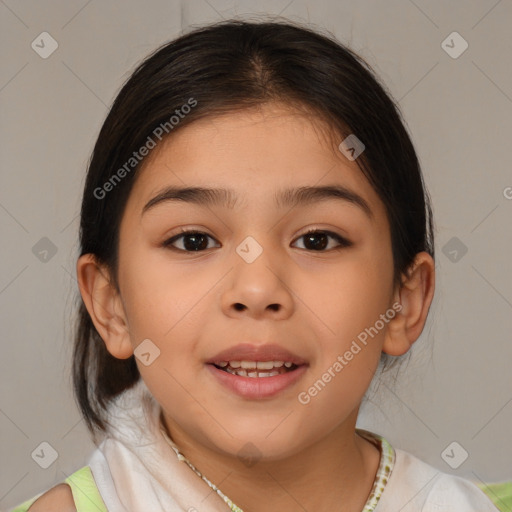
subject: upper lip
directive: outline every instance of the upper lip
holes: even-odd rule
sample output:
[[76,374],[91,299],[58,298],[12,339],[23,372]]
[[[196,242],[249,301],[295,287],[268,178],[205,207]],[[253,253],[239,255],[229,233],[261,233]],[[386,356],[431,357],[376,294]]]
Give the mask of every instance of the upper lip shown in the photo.
[[207,364],[217,364],[221,362],[238,361],[253,361],[257,362],[270,361],[276,361],[291,362],[298,366],[306,364],[305,360],[292,352],[276,344],[255,345],[246,343],[233,346],[218,353],[206,361]]

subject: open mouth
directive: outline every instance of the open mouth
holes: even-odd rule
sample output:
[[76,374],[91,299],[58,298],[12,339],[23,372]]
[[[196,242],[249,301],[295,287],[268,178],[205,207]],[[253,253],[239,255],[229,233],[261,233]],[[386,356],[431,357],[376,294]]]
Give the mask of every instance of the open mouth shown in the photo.
[[277,360],[265,361],[231,360],[227,361],[212,361],[206,365],[214,379],[225,388],[245,399],[253,400],[268,399],[275,397],[286,389],[295,385],[305,374],[308,368],[308,364],[298,364],[299,362]]
[[237,361],[224,361],[214,364],[215,367],[230,374],[243,377],[256,378],[260,378],[271,377],[291,372],[298,368],[297,364],[287,361]]
[[287,389],[291,389],[308,371],[309,363],[306,359],[277,344],[258,345],[247,343],[234,345],[218,353],[205,361],[206,367],[213,379],[225,389],[247,400],[253,400],[272,399]]

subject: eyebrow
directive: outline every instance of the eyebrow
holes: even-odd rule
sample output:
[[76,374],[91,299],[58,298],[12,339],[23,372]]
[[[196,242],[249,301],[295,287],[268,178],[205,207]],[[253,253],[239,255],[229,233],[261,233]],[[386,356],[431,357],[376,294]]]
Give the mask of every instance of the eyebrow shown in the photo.
[[[366,200],[352,190],[340,185],[331,185],[327,186],[309,186],[282,190],[277,192],[274,197],[277,206],[293,208],[300,205],[308,205],[316,202],[337,199],[357,206],[371,219],[373,219],[373,213]],[[146,203],[141,212],[141,216],[149,210],[162,203],[173,201],[182,201],[197,204],[201,206],[221,206],[232,210],[238,201],[234,190],[219,188],[189,187],[182,188],[174,186],[169,186],[164,189]]]

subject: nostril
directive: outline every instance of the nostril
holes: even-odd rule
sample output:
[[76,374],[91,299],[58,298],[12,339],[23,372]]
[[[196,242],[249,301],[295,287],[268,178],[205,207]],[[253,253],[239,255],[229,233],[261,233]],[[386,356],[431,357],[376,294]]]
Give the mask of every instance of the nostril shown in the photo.
[[[237,311],[241,311],[247,308],[246,307],[246,306],[240,303],[236,303],[235,302],[234,307]],[[267,307],[275,311],[278,311],[280,307],[280,305],[278,304],[271,304]]]

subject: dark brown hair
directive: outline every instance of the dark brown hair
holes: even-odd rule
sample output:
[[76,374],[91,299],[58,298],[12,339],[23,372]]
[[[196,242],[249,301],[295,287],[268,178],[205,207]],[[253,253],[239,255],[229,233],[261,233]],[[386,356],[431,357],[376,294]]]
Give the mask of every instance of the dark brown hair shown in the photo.
[[[257,106],[270,101],[277,101],[310,113],[330,127],[340,142],[353,132],[366,146],[356,162],[385,205],[390,225],[394,267],[394,282],[398,283],[418,252],[425,251],[434,256],[433,224],[430,202],[416,153],[402,120],[399,109],[367,63],[333,37],[290,22],[277,21],[251,22],[229,20],[195,29],[162,46],[140,64],[121,89],[101,129],[90,160],[82,200],[80,228],[80,255],[91,253],[111,271],[112,283],[118,292],[117,267],[120,224],[125,206],[141,164],[125,167],[135,152],[145,144],[160,125],[168,126],[169,136],[198,119]],[[110,400],[141,379],[134,356],[121,360],[110,355],[94,326],[82,299],[78,297],[78,312],[73,358],[73,381],[76,400],[92,434],[105,430],[105,412]],[[171,128],[169,119],[192,98],[197,104]],[[381,366],[388,367],[393,358],[382,353]],[[98,193],[110,179],[109,194]],[[123,179],[112,181],[115,174]]]

